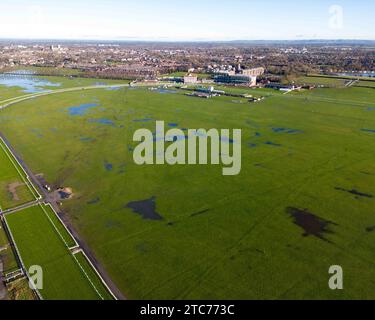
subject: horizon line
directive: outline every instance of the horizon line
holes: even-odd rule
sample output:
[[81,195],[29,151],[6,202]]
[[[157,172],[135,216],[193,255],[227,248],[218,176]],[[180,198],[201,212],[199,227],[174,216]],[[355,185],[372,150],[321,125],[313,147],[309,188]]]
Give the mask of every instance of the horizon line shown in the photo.
[[358,42],[362,41],[369,42],[375,42],[375,39],[371,39],[365,38],[361,39],[345,38],[312,38],[290,39],[215,39],[217,40],[209,39],[166,39],[162,38],[154,39],[130,38],[123,38],[125,39],[117,38],[112,39],[96,38],[44,38],[40,37],[31,38],[9,37],[0,37],[0,41],[82,41],[86,42],[91,41],[100,42],[98,41],[109,42],[136,42],[179,43],[216,43],[251,42],[317,42],[330,42],[334,41],[339,42],[345,41]]

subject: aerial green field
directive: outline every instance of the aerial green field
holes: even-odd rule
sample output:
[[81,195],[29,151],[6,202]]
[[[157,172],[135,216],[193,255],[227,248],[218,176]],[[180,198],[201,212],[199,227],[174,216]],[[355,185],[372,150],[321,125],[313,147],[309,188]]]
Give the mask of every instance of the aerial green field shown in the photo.
[[[0,111],[0,129],[34,173],[42,173],[49,184],[73,188],[72,200],[65,201],[62,208],[126,297],[133,299],[346,299],[375,299],[375,91],[369,88],[321,89],[281,95],[276,91],[261,102],[253,104],[228,97],[202,99],[185,96],[183,91],[151,91],[147,89],[122,88],[117,90],[97,90],[56,94],[22,102]],[[138,166],[134,164],[132,152],[137,144],[131,141],[135,130],[141,128],[155,129],[155,120],[165,120],[166,126],[182,128],[242,129],[242,170],[238,176],[222,176],[222,166]],[[342,265],[345,276],[345,291],[333,291],[328,288],[328,268],[333,265]],[[32,226],[25,224],[27,217],[16,214],[11,216],[20,237],[47,222],[33,220]],[[147,205],[155,213],[150,217],[129,209],[129,202]],[[46,239],[37,240],[33,247],[50,261],[54,261],[55,249],[37,247]],[[88,291],[73,291],[76,297],[94,298]],[[60,279],[58,271],[48,277]],[[24,250],[31,244],[22,239]]]
[[350,80],[346,79],[342,79],[334,77],[323,77],[305,76],[307,77],[302,77],[298,78],[296,82],[299,84],[312,85],[319,85],[331,87],[344,87],[347,82]]
[[2,139],[0,137],[0,169],[1,167],[0,176],[0,209],[5,210],[28,202],[36,199],[37,194],[32,188],[27,179],[26,175],[19,165],[14,157],[10,153],[7,149]]
[[47,215],[47,211],[43,211],[44,207],[40,206],[36,206],[5,216],[6,220],[14,238],[24,264],[27,270],[34,265],[41,266],[43,270],[43,289],[38,290],[44,299],[56,300],[65,299],[94,299],[99,300],[105,296],[100,293],[103,288],[99,288],[93,284],[85,271],[86,268],[81,267],[78,260],[73,256],[60,236],[61,229],[55,226],[55,222],[52,224]]
[[358,80],[352,84],[355,87],[368,87],[372,88],[375,87],[375,78],[348,77],[342,76],[344,77],[334,76],[325,76],[323,75],[317,76],[310,75],[308,76],[299,77],[296,81],[297,84],[312,85],[329,87],[338,88],[343,88],[352,80]]

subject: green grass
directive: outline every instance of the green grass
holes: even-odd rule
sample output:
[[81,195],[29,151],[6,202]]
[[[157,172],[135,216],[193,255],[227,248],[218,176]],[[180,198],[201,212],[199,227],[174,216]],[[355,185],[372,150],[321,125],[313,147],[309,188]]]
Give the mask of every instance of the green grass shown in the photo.
[[77,244],[75,241],[61,222],[56,214],[50,206],[44,206],[45,212],[48,216],[53,227],[57,229],[59,235],[63,240],[63,241],[67,247],[71,248],[77,246]]
[[344,79],[327,77],[321,77],[307,76],[305,77],[301,77],[296,80],[297,85],[298,84],[309,85],[318,85],[332,87],[344,87],[346,82],[348,82],[348,79]]
[[81,266],[93,282],[95,286],[105,300],[113,300],[113,296],[109,293],[106,287],[101,280],[90,264],[85,256],[82,252],[78,252],[75,256]]
[[38,206],[20,211],[6,216],[6,220],[14,238],[24,264],[27,270],[34,265],[42,266],[43,272],[43,289],[39,290],[43,298],[51,300],[69,299],[73,300],[78,299],[100,299],[98,294],[81,269],[79,265],[56,231],[44,212],[42,207]]
[[296,81],[297,84],[314,85],[319,85],[329,87],[342,88],[351,80],[359,80],[352,86],[359,87],[375,87],[375,78],[357,77],[346,77],[322,75],[307,75],[309,76],[299,77]]
[[[375,299],[375,233],[367,231],[375,225],[374,198],[358,197],[336,189],[358,190],[375,196],[375,134],[361,129],[375,129],[375,92],[369,88],[337,89],[329,88],[282,95],[272,90],[266,100],[256,104],[237,104],[227,97],[201,99],[188,97],[183,94],[162,94],[145,89],[95,90],[88,92],[73,92],[48,96],[20,103],[0,112],[1,129],[34,172],[43,173],[47,181],[72,188],[75,195],[72,200],[65,202],[62,208],[126,297],[144,299],[237,299],[348,299]],[[177,124],[181,128],[242,128],[242,170],[239,176],[223,177],[220,166],[135,166],[132,156],[134,130],[145,127],[154,131],[155,122],[134,122],[145,117]],[[328,242],[313,236],[303,237],[304,230],[296,225],[286,211],[288,207],[305,208],[320,217],[336,223],[325,236]],[[126,207],[127,202],[148,199],[155,196],[156,210],[164,219],[159,221],[144,220]],[[331,291],[328,287],[328,268],[337,264],[344,267],[345,291]],[[101,104],[81,116],[71,116],[67,108],[85,103]],[[111,120],[113,125],[100,124],[99,119]],[[274,130],[278,128],[294,129],[293,133]],[[38,137],[31,129],[38,129]]]
[[19,165],[16,160],[11,154],[1,139],[0,140],[0,169],[1,167],[0,176],[0,209],[5,210],[23,204],[36,199],[36,192],[32,188],[27,179],[26,175]]
[[3,265],[3,273],[6,274],[13,271],[17,270],[19,267],[13,251],[11,246],[10,245],[9,240],[4,229],[4,227],[1,221],[0,222],[0,260],[2,261]]

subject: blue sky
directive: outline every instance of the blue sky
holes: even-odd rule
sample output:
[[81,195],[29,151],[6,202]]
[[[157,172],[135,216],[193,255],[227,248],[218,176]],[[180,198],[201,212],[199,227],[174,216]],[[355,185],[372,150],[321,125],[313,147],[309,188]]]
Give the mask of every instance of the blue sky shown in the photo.
[[375,40],[375,20],[373,16],[375,5],[375,0],[312,0],[308,1],[286,0],[154,0],[13,0],[0,0],[0,38],[23,38],[96,39],[124,40],[128,39],[155,40],[205,40],[314,39],[368,39]]

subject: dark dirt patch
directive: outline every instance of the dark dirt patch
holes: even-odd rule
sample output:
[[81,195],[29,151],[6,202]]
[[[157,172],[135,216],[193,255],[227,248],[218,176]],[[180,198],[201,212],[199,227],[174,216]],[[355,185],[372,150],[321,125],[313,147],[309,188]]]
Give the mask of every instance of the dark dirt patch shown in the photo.
[[163,218],[160,214],[156,212],[156,208],[155,197],[153,197],[145,200],[130,202],[124,207],[132,209],[134,213],[140,214],[143,219],[148,220],[163,220]]
[[16,182],[8,185],[8,191],[12,196],[12,200],[15,201],[19,201],[20,199],[17,193],[17,188],[18,188],[25,185],[24,183]]
[[339,191],[341,191],[349,193],[357,196],[369,198],[373,198],[373,195],[360,192],[354,189],[353,190],[349,190],[342,188],[338,187],[334,188]]
[[204,209],[206,210],[202,210],[198,212],[193,213],[189,216],[194,217],[199,216],[204,214],[208,212],[209,211],[211,210],[209,209]]
[[285,210],[289,214],[294,218],[294,223],[305,231],[303,236],[306,237],[311,235],[328,242],[331,242],[324,237],[324,233],[334,233],[328,228],[332,225],[338,225],[331,221],[326,220],[317,216],[310,212],[306,209],[302,210],[297,208],[289,207]]
[[360,171],[361,174],[368,175],[373,175],[369,172],[363,171]]
[[361,131],[371,133],[375,133],[375,130],[373,129],[361,129]]
[[281,144],[279,144],[269,141],[265,142],[266,146],[267,145],[278,147],[281,147]]
[[272,128],[272,131],[275,133],[287,133],[289,134],[302,133],[302,131],[297,129],[283,128]]
[[366,231],[370,233],[370,232],[374,232],[375,230],[375,226],[370,226],[372,227],[368,227],[367,226]]
[[87,202],[87,204],[92,205],[96,204],[100,202],[100,198],[98,197],[96,198],[91,200]]

